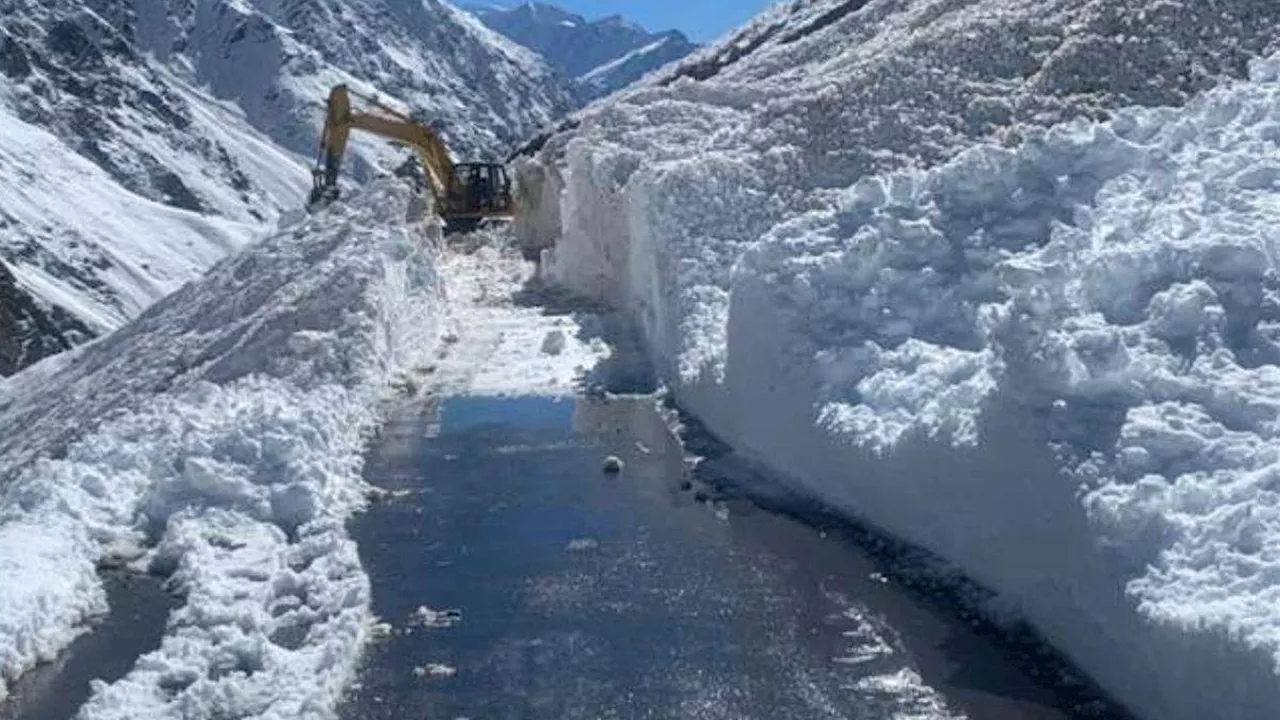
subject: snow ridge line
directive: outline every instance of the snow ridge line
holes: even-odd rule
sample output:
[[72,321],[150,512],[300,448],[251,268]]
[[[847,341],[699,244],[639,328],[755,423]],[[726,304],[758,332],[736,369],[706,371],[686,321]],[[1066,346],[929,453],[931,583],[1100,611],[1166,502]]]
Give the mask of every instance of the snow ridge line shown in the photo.
[[[100,562],[133,558],[134,566],[168,574],[187,601],[170,618],[163,644],[116,684],[96,684],[83,718],[239,717],[328,718],[354,670],[369,622],[369,584],[343,522],[365,502],[361,472],[364,439],[375,426],[391,380],[431,352],[440,330],[439,226],[427,204],[389,180],[230,259],[115,334],[97,343],[0,412],[0,424],[21,418],[29,431],[9,445],[8,483],[0,501],[0,678],[10,682],[38,661],[50,659],[79,633],[86,619],[107,609],[95,568]],[[58,422],[56,407],[68,382],[98,387],[121,383],[128,391],[81,398],[83,431],[53,457],[59,438],[38,432],[43,422]],[[180,346],[181,369],[173,376],[159,372],[173,357],[141,350]]]

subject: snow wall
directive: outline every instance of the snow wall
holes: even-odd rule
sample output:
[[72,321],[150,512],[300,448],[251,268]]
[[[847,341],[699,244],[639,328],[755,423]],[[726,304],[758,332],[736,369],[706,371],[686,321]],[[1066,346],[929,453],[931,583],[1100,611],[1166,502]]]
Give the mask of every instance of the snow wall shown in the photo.
[[1203,93],[1183,109],[1126,109],[1105,122],[1069,121],[1000,144],[980,143],[926,169],[871,172],[842,188],[820,181],[808,196],[785,194],[798,184],[785,142],[772,155],[751,152],[726,128],[751,124],[752,91],[678,82],[671,94],[644,88],[616,105],[589,110],[582,130],[556,138],[518,168],[524,194],[560,204],[536,217],[560,224],[522,230],[531,247],[559,238],[543,255],[546,276],[580,293],[630,309],[680,403],[725,439],[843,510],[957,563],[1088,671],[1108,692],[1150,720],[1273,719],[1280,715],[1280,343],[1280,56],[1252,66],[1251,79]]
[[163,644],[114,685],[96,684],[82,718],[228,717],[327,718],[351,678],[370,624],[369,583],[343,523],[365,501],[361,469],[366,434],[374,429],[390,380],[422,359],[437,343],[442,290],[439,277],[440,225],[428,202],[394,181],[383,181],[361,194],[305,219],[217,266],[109,337],[32,367],[0,384],[0,656],[0,690],[35,663],[53,659],[106,604],[95,566],[120,561],[169,575],[186,602],[170,616]]

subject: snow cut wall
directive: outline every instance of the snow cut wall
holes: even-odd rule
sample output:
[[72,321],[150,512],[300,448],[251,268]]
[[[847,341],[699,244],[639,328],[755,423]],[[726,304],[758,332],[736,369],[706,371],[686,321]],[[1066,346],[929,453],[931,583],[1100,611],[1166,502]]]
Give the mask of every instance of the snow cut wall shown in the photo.
[[1248,80],[1224,81],[1270,42],[1259,30],[1279,9],[1254,3],[975,2],[792,2],[767,13],[728,43],[693,56],[670,75],[588,111],[519,161],[523,195],[537,209],[519,228],[528,247],[543,248],[547,275],[575,290],[631,310],[643,329],[655,363],[684,405],[726,439],[844,510],[955,562],[1029,620],[1121,701],[1152,720],[1269,719],[1280,713],[1280,496],[1274,486],[1280,407],[1280,308],[1275,227],[1280,227],[1280,57],[1253,63]]

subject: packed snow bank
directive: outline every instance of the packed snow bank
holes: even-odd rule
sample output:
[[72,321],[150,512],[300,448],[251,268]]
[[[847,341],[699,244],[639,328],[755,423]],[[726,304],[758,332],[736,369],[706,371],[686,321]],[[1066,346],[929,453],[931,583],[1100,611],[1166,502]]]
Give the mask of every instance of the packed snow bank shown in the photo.
[[[533,251],[556,244],[554,275],[576,290],[624,305],[637,298],[659,317],[664,310],[645,299],[669,297],[697,306],[704,325],[726,326],[728,269],[744,249],[775,225],[811,209],[832,207],[840,190],[869,175],[944,162],[980,140],[1014,144],[1025,130],[1083,117],[1098,118],[1125,104],[1178,105],[1226,76],[1243,76],[1248,61],[1273,43],[1280,4],[1231,0],[1224,5],[1143,0],[913,0],[801,0],[780,4],[725,41],[693,55],[631,89],[578,113],[557,132],[529,143],[515,163],[522,217],[516,224],[523,246]],[[671,262],[672,287],[647,287],[653,274],[639,269],[654,243]],[[691,340],[678,332],[680,311],[653,319],[656,343],[673,348]],[[714,372],[723,344],[687,351],[706,355]]]
[[[527,247],[545,247],[546,273],[574,289],[633,311],[656,363],[682,403],[726,439],[848,511],[948,558],[991,587],[1118,698],[1150,719],[1274,718],[1280,706],[1280,515],[1272,483],[1277,402],[1275,226],[1280,94],[1275,59],[1255,66],[1253,80],[1194,95],[1269,41],[1265,31],[1280,6],[1240,2],[1210,5],[1138,2],[797,3],[779,6],[733,40],[687,60],[665,86],[655,82],[588,111],[521,161],[522,194],[538,210],[519,228]],[[1184,103],[1185,109],[1115,110],[1126,104]]]
[[0,588],[0,680],[10,680],[64,647],[105,604],[94,566],[105,559],[142,552],[151,569],[171,573],[187,602],[172,616],[161,648],[141,659],[129,676],[110,686],[97,685],[82,717],[322,717],[330,714],[367,634],[368,584],[343,521],[362,502],[361,441],[377,420],[376,404],[394,374],[418,361],[436,345],[439,304],[439,225],[427,202],[388,181],[262,242],[157,304],[128,326],[64,360],[55,357],[0,385]]
[[1280,223],[1279,56],[1258,68],[1254,81],[1212,92],[1183,111],[1125,111],[1106,124],[1077,123],[1034,134],[1018,148],[977,147],[932,170],[866,179],[842,194],[837,207],[782,224],[746,252],[733,270],[724,375],[690,394],[722,433],[788,471],[821,496],[954,560],[1004,596],[1117,695],[1149,718],[1274,717],[1280,706],[1280,498],[1274,487],[1280,384],[1275,227]]
[[[674,301],[677,330],[651,326],[651,338],[680,337],[680,345],[655,347],[691,408],[731,441],[790,473],[824,498],[953,560],[1004,596],[1115,694],[1151,718],[1272,717],[1280,706],[1280,497],[1274,486],[1280,393],[1280,309],[1275,261],[1280,213],[1280,61],[1279,57],[1258,67],[1254,81],[1212,92],[1183,111],[1124,111],[1108,124],[1076,123],[1033,134],[1015,149],[979,146],[932,170],[868,178],[838,195],[835,209],[817,211],[780,225],[746,251],[731,270],[648,247],[639,258],[657,264],[654,280],[688,288],[690,272],[729,274],[728,291],[637,299],[640,311]],[[707,316],[727,309],[727,326]]]

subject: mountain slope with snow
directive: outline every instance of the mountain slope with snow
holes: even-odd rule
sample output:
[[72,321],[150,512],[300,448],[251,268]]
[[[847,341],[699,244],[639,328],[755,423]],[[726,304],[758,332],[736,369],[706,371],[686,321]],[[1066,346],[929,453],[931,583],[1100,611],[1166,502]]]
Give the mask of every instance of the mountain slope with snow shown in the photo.
[[[0,124],[6,140],[0,150],[0,288],[15,299],[0,308],[0,344],[0,376],[121,325],[147,305],[192,279],[220,257],[269,231],[283,213],[300,211],[308,190],[307,161],[314,154],[325,99],[332,84],[347,83],[436,123],[459,156],[494,158],[571,107],[572,99],[540,58],[486,28],[471,16],[437,0],[329,0],[325,2],[210,0],[105,0],[87,5],[79,0],[0,0]],[[404,158],[404,152],[380,140],[355,137],[348,166],[352,177],[363,178]]]
[[[6,224],[0,247],[16,286],[25,288],[41,301],[73,318],[80,335],[67,339],[73,343],[118,327],[155,301],[203,272],[209,265],[253,239],[264,223],[229,218],[174,206],[130,192],[108,172],[70,149],[51,133],[0,113],[6,143],[0,149],[0,176],[17,181],[0,186],[0,209]],[[273,156],[296,175],[295,192],[303,191],[301,165],[260,137],[256,143],[263,157]],[[59,337],[37,332],[31,337]],[[34,361],[43,353],[32,353]]]
[[635,83],[648,74],[685,57],[694,49],[683,36],[677,33],[660,34],[654,41],[594,68],[577,78],[578,96],[584,103],[610,94]]
[[0,309],[0,324],[14,329],[0,336],[0,376],[118,326],[158,298],[196,276],[213,262],[257,235],[306,191],[305,166],[245,123],[239,110],[195,89],[143,57],[114,26],[73,2],[31,3],[6,0],[0,7],[7,21],[0,31],[0,130],[6,138],[0,150],[0,258],[13,300]]
[[1144,718],[1272,718],[1280,704],[1280,645],[1273,475],[1275,332],[1276,119],[1274,61],[1257,67],[1252,82],[1229,84],[1273,48],[1280,6],[1254,2],[923,0],[801,0],[769,10],[739,34],[576,116],[557,132],[529,144],[520,162],[522,241],[544,252],[545,274],[574,290],[634,312],[657,367],[681,402],[720,435],[832,504],[958,563]]
[[491,31],[473,17],[440,0],[253,0],[235,3],[218,0],[196,2],[149,0],[152,12],[138,14],[138,35],[141,46],[157,53],[171,65],[191,68],[194,81],[211,86],[215,95],[236,100],[252,123],[288,149],[313,154],[321,110],[330,86],[342,82],[396,104],[434,124],[457,155],[478,159],[502,157],[508,147],[556,119],[573,104],[565,89],[540,57]]
[[626,87],[650,72],[687,55],[698,47],[676,30],[652,33],[616,15],[593,21],[544,3],[528,2],[512,7],[475,5],[467,8],[491,28],[514,41],[539,53],[562,75],[575,80],[577,97],[584,103]]

